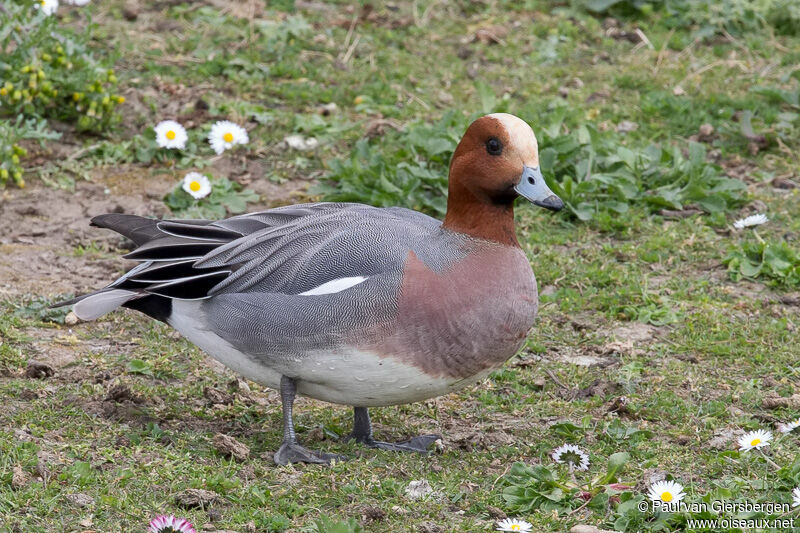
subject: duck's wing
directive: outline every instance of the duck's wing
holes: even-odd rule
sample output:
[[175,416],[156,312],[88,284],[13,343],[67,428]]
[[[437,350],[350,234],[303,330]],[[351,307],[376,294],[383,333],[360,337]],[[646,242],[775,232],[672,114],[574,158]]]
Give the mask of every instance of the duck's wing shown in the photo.
[[[130,215],[103,215],[92,220],[93,225],[112,229],[130,238],[139,246],[124,257],[141,263],[103,290],[63,304],[76,304],[75,313],[92,319],[128,301],[154,295],[171,299],[195,300],[233,293],[275,293],[293,295],[329,293],[376,275],[400,271],[409,250],[416,247],[434,232],[439,231],[440,222],[423,214],[400,208],[382,209],[356,204],[315,203],[283,207],[217,221],[158,221]],[[431,254],[432,268],[445,265],[436,265],[438,254]]]
[[399,273],[409,250],[438,230],[441,223],[425,215],[407,210],[382,209],[356,204],[350,204],[337,209],[325,210],[256,232],[217,247],[196,262],[193,268],[208,269],[229,269],[231,273],[208,292],[209,296],[241,292],[299,294],[320,289],[324,284],[355,277],[366,277],[394,271]]

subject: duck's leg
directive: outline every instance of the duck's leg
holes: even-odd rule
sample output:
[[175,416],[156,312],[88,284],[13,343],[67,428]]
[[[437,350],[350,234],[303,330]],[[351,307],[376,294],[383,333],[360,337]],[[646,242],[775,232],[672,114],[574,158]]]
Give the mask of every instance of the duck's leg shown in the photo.
[[296,394],[296,383],[294,379],[282,375],[280,385],[280,390],[282,403],[284,428],[283,441],[281,446],[274,456],[275,463],[281,465],[300,462],[322,464],[328,464],[334,460],[340,461],[347,460],[346,456],[314,451],[301,446],[297,441],[292,419],[293,405]]
[[361,443],[369,447],[395,451],[401,451],[423,453],[429,453],[428,447],[441,437],[440,435],[430,434],[422,435],[400,442],[392,443],[373,440],[372,429],[368,409],[363,407],[354,407],[354,422],[353,431],[348,435],[348,439]]

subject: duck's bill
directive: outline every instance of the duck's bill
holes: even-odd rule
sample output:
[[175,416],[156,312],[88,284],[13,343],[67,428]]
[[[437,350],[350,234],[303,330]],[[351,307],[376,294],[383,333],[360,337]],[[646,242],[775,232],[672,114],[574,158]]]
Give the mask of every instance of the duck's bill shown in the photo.
[[557,196],[551,190],[547,185],[539,167],[534,168],[525,166],[520,181],[514,188],[517,193],[530,201],[535,205],[555,211],[562,209],[564,205],[563,201]]

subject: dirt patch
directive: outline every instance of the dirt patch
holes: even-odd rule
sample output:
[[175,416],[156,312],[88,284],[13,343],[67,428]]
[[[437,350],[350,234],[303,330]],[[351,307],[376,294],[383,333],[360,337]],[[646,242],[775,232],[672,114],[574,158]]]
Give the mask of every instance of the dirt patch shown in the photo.
[[102,382],[111,379],[110,375],[104,377],[102,372],[97,370],[91,362],[79,362],[81,357],[89,353],[113,354],[117,355],[129,353],[137,344],[112,337],[92,338],[84,341],[77,338],[70,330],[55,327],[53,328],[26,328],[22,331],[26,335],[36,340],[29,345],[29,354],[31,359],[45,364],[53,369],[54,373],[49,379],[58,383],[76,383],[88,381]]
[[234,458],[237,461],[241,462],[247,460],[250,454],[250,450],[249,447],[232,437],[222,433],[217,433],[213,438],[213,443],[216,450],[225,456]]
[[66,494],[66,500],[70,503],[78,507],[88,507],[93,505],[95,501],[92,497],[86,494],[82,493],[77,493],[73,494]]
[[503,446],[513,445],[515,441],[514,437],[502,429],[498,429],[475,427],[462,427],[458,425],[451,425],[444,430],[445,445],[449,445],[458,449],[469,451],[482,450]]
[[206,509],[213,504],[219,502],[220,498],[215,492],[202,489],[188,489],[177,495],[175,500],[177,505],[185,509],[201,508]]
[[752,161],[743,159],[739,156],[734,156],[734,157],[720,161],[720,164],[727,176],[736,179],[740,180],[746,183],[755,183],[755,172],[758,168],[758,165]]
[[707,446],[712,449],[719,450],[728,449],[734,447],[735,440],[745,432],[738,428],[722,428],[716,431],[715,431],[711,439],[707,442]]
[[639,343],[651,341],[660,332],[659,328],[638,322],[633,322],[607,330],[602,333],[606,336],[621,342],[629,341],[635,343]]
[[37,183],[23,190],[9,189],[0,201],[0,219],[14,221],[0,226],[0,297],[13,298],[23,294],[55,294],[72,293],[102,286],[126,266],[122,259],[89,260],[76,254],[76,246],[91,246],[113,250],[122,243],[120,236],[90,228],[89,221],[92,216],[108,212],[124,212],[143,215],[165,214],[163,203],[149,198],[144,192],[165,188],[159,183],[132,183],[118,173],[111,172],[103,181],[77,182],[75,192],[50,188]]
[[619,384],[602,379],[596,379],[587,387],[577,390],[575,398],[582,399],[588,398],[596,396],[603,397],[617,392],[619,388]]
[[122,384],[119,384],[112,387],[109,391],[105,400],[120,403],[130,402],[136,404],[143,404],[144,400],[140,395],[136,394],[126,385]]
[[30,476],[23,470],[22,466],[17,464],[12,468],[12,474],[11,485],[13,489],[18,490],[22,489],[28,484],[30,480]]
[[618,360],[604,354],[600,347],[596,346],[580,346],[576,347],[570,346],[565,346],[554,350],[552,356],[553,360],[585,367],[599,367],[603,368],[615,364]]
[[787,408],[796,409],[800,408],[800,394],[795,394],[789,397],[769,396],[762,399],[762,407],[766,409],[770,409]]
[[206,386],[203,390],[203,395],[208,401],[208,406],[219,405],[227,405],[233,403],[234,397],[232,394],[226,393],[214,388]]
[[[140,395],[132,391],[126,384],[117,383],[110,386],[106,394],[101,399],[85,400],[76,398],[73,403],[80,406],[84,411],[99,418],[117,422],[125,423],[138,427],[143,427],[152,422],[158,422],[157,418],[152,415],[150,402]],[[160,398],[155,398],[154,402],[161,402]]]
[[637,355],[643,353],[648,345],[652,343],[662,332],[662,328],[658,328],[645,324],[633,322],[613,327],[611,326],[601,329],[595,329],[596,325],[592,322],[578,319],[572,319],[571,324],[574,330],[581,332],[588,332],[595,330],[594,337],[603,344],[581,344],[567,345],[551,348],[546,357],[553,360],[580,366],[604,368],[619,363],[619,355]]
[[29,360],[25,372],[25,376],[32,379],[45,379],[53,376],[55,372],[51,366],[44,363],[33,360]]

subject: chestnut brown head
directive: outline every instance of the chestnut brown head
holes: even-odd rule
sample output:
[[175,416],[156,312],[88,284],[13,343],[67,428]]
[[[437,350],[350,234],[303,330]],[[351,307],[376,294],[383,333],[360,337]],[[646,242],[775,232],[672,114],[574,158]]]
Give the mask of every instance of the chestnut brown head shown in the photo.
[[495,113],[478,118],[469,126],[453,155],[450,166],[450,196],[470,195],[477,202],[495,205],[511,205],[518,196],[523,196],[536,205],[558,212],[564,204],[548,187],[540,170],[537,139],[529,125],[514,115],[503,113]]

